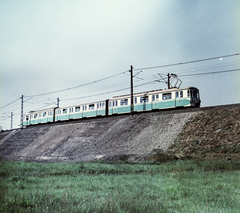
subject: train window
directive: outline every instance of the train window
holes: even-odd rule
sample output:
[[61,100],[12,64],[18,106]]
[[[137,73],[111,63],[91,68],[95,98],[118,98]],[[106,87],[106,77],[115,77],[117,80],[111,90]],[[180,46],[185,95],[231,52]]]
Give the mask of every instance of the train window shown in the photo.
[[180,91],[180,97],[183,97],[183,91]]
[[141,97],[140,98],[140,103],[142,103],[145,102],[143,103],[148,102],[148,96],[143,96]]
[[112,103],[110,100],[109,105],[110,108],[112,104]]
[[66,109],[63,109],[63,114],[66,114],[68,111],[67,107]]
[[89,105],[89,110],[93,110],[94,108],[94,104],[90,104],[92,105]]
[[39,113],[38,115],[39,119],[41,117],[41,113]]
[[29,116],[26,116],[26,120],[28,121],[29,120]]
[[75,108],[75,112],[79,112],[80,110],[80,106],[76,107]]
[[152,95],[152,101],[155,101],[155,95]]
[[137,104],[137,98],[135,98],[135,104]]
[[162,94],[162,99],[164,100],[171,99],[172,95],[171,93],[164,93],[166,94]]
[[105,102],[104,101],[102,105],[104,109],[105,106]]
[[118,106],[118,101],[116,101],[116,106]]
[[192,93],[193,91],[193,97],[198,98],[199,98],[199,93],[197,91],[193,90]]
[[53,115],[53,111],[49,111],[48,114],[48,116],[52,116]]
[[71,107],[70,109],[69,107],[69,113],[73,112],[72,111]]
[[180,97],[179,96],[179,92],[176,92],[176,98]]
[[34,119],[38,118],[37,117],[37,114],[34,114]]
[[58,112],[58,114],[61,114],[61,109],[59,109]]
[[87,105],[85,105],[85,110],[87,110]]
[[46,117],[46,114],[48,113],[44,112],[43,113],[43,117]]
[[128,105],[128,99],[124,99],[120,101],[120,105],[123,106],[124,105]]
[[159,95],[157,93],[156,97],[156,101],[160,100],[159,99]]
[[190,97],[190,91],[188,89],[187,93],[187,97]]

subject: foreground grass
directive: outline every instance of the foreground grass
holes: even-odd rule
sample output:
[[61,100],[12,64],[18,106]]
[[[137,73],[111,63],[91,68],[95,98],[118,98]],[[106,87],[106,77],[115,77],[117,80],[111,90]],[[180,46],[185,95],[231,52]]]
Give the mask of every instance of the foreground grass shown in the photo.
[[239,189],[240,162],[225,162],[221,161],[203,162],[198,163],[193,161],[179,161],[160,165],[136,164],[131,165],[118,163],[114,164],[98,163],[53,163],[49,164],[18,162],[8,162],[0,161],[0,186],[1,190],[0,201],[0,212],[239,212],[240,208],[240,187]]

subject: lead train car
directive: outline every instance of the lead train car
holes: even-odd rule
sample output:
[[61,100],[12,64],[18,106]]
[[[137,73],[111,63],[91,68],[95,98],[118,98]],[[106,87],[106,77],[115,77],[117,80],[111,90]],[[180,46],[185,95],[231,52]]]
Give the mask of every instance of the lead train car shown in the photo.
[[[90,103],[66,107],[56,108],[52,108],[39,111],[31,111],[30,113],[24,114],[23,119],[23,125],[25,126],[39,124],[44,123],[61,121],[65,120],[78,119],[90,117],[105,116],[124,113],[131,113],[131,95],[124,95],[122,96],[117,96],[105,101],[94,102]],[[180,89],[174,88],[166,90],[157,90],[134,94],[133,100],[134,104],[134,111],[137,112],[154,110],[158,110],[170,108],[187,107],[200,107],[201,102],[198,89],[194,87],[189,87]]]

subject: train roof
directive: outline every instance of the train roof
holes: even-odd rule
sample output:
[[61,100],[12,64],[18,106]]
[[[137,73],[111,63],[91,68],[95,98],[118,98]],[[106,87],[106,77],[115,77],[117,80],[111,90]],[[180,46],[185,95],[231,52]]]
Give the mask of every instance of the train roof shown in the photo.
[[[175,91],[179,90],[183,90],[192,89],[199,90],[195,87],[187,87],[185,88],[178,88],[164,89],[166,90],[161,89],[155,90],[147,91],[136,93],[134,93],[134,96],[140,96],[148,94],[163,93]],[[118,99],[124,97],[124,98],[129,97],[132,95],[130,94],[126,94],[128,95],[115,96],[109,100]]]
[[51,107],[53,108],[49,108],[35,111],[31,111],[27,113],[23,114],[25,115],[35,113],[46,112],[44,111],[48,112],[47,111],[55,110],[53,109],[57,107]]

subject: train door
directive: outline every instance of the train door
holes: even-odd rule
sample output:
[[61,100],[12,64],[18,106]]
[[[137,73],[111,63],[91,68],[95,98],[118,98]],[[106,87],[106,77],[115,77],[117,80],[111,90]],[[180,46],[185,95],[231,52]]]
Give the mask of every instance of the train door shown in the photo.
[[118,112],[118,107],[117,109],[118,105],[118,100],[112,102],[113,106],[113,114],[117,114]]
[[109,101],[109,109],[108,114],[111,115],[113,114],[113,109],[112,104],[113,106],[113,101]]
[[178,107],[182,107],[183,105],[182,101],[183,95],[183,91],[176,91],[175,94],[175,106]]

